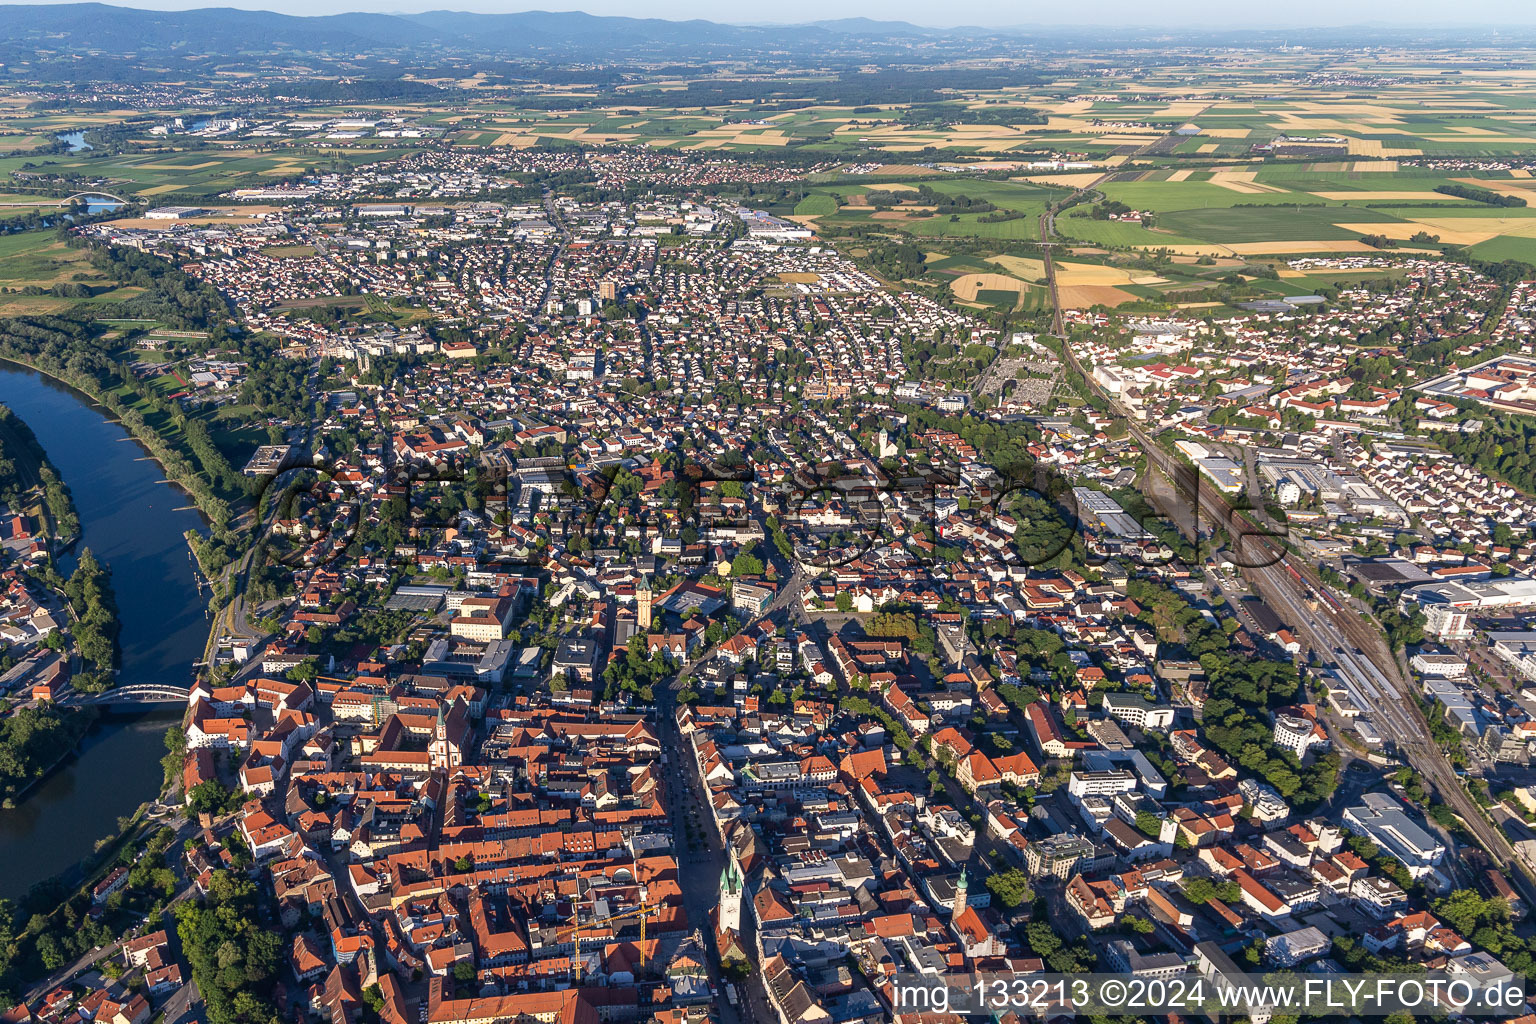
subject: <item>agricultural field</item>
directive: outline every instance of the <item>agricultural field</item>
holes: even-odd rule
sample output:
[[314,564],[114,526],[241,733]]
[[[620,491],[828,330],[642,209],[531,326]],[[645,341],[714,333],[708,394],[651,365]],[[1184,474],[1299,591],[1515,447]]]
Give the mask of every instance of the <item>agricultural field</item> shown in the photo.
[[142,291],[134,287],[111,288],[93,296],[53,294],[55,289],[78,284],[96,291],[109,284],[109,280],[92,266],[88,250],[68,247],[51,229],[0,234],[0,315],[19,315],[57,312],[82,303],[101,303],[125,300]]
[[[1536,72],[1513,68],[1495,50],[1440,54],[1384,49],[1367,61],[1355,54],[1217,52],[1106,74],[1104,62],[1073,54],[1054,58],[1010,85],[956,86],[911,102],[850,99],[860,87],[827,70],[779,69],[769,82],[748,66],[678,67],[560,84],[510,84],[494,73],[430,80],[452,93],[452,102],[290,103],[252,118],[253,131],[197,139],[149,131],[188,110],[38,110],[22,96],[0,96],[0,219],[47,211],[64,196],[61,180],[147,205],[189,204],[210,207],[209,218],[261,215],[259,209],[219,210],[215,197],[235,188],[289,180],[314,169],[345,170],[423,147],[473,151],[634,146],[690,152],[792,156],[817,168],[795,187],[761,199],[761,209],[805,223],[831,239],[848,234],[905,242],[938,254],[923,276],[969,305],[1026,309],[1046,300],[1040,276],[998,262],[1036,259],[1041,219],[1050,204],[1086,187],[1085,200],[1055,217],[1057,237],[1080,251],[1061,277],[1061,299],[1072,305],[1174,299],[1211,281],[1147,273],[1151,254],[1187,261],[1275,261],[1301,254],[1464,251],[1475,257],[1536,263],[1536,205],[1504,205],[1436,190],[1477,188],[1498,197],[1536,200]],[[4,273],[2,310],[54,310],[69,301],[44,292],[86,270],[34,240]],[[382,118],[411,129],[413,138],[365,130],[356,138],[332,139],[327,120]],[[112,142],[82,152],[34,152],[60,134],[108,133]],[[369,306],[362,315],[403,324],[421,319],[420,311]],[[1307,282],[1259,280],[1244,287],[1275,294],[1304,294]],[[1147,217],[1104,216],[1106,204],[1120,204]],[[272,247],[273,257],[308,256],[305,247]]]
[[[1031,241],[1039,238],[1039,219],[1050,202],[1068,193],[1065,189],[1004,180],[946,178],[942,180],[917,179],[859,186],[816,186],[794,205],[793,216],[814,227],[831,230],[854,228],[872,229],[924,238],[965,238],[999,241]],[[920,186],[952,201],[982,201],[994,208],[981,212],[968,212],[961,208],[941,212],[917,190]],[[872,205],[871,196],[894,197],[897,206]]]
[[[1405,248],[1465,247],[1480,258],[1536,261],[1536,179],[1495,171],[1440,172],[1424,168],[1403,168],[1390,161],[1355,162],[1272,166],[1247,164],[1238,170],[1121,173],[1097,186],[1097,197],[1153,215],[1152,226],[1092,218],[1089,209],[1075,209],[1057,218],[1058,230],[1067,237],[1104,246],[1149,249],[1165,248],[1180,254],[1265,255],[1367,251],[1361,236],[1382,235]],[[1434,190],[1459,187],[1525,200],[1533,205],[1500,206]]]
[[[17,156],[0,156],[0,177],[19,189],[0,189],[0,217],[49,199],[50,175],[92,181],[89,190],[154,205],[180,198],[190,201],[207,200],[235,188],[264,185],[301,175],[309,168],[354,165],[387,158],[391,151],[360,149],[314,151],[295,149],[270,154],[242,147],[225,149],[201,149],[188,153],[72,154]],[[18,191],[24,185],[33,191]]]

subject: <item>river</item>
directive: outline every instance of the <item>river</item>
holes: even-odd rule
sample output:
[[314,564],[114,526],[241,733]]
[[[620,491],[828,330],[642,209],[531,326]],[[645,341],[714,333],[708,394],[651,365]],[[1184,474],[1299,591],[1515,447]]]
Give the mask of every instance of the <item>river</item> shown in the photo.
[[[190,683],[207,638],[206,597],[198,593],[184,533],[189,529],[205,529],[200,514],[187,508],[192,500],[164,480],[161,469],[117,422],[79,393],[30,370],[0,363],[0,399],[29,425],[71,491],[83,532],[78,548],[87,547],[110,567],[122,626],[120,685],[153,682]],[[15,810],[0,810],[0,897],[14,897],[91,853],[99,839],[114,832],[116,820],[157,795],[162,776],[163,734],[180,717],[181,708],[165,706],[143,715],[109,715],[96,725],[74,757],[27,795]],[[69,572],[73,560],[65,558],[60,571]]]

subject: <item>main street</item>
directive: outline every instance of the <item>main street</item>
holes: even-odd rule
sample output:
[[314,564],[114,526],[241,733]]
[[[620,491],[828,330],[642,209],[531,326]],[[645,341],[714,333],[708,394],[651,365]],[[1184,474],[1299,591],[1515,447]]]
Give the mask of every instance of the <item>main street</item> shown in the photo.
[[[679,883],[690,926],[699,930],[706,947],[714,948],[711,914],[717,901],[719,879],[727,864],[726,848],[714,831],[714,816],[708,801],[708,790],[700,777],[692,746],[681,734],[676,724],[676,698],[697,661],[688,662],[671,683],[658,690],[656,706],[658,734],[670,769],[665,774],[680,872]],[[752,1007],[766,999],[762,987],[760,965],[754,964],[746,980],[738,985],[744,999],[734,1008],[725,1001],[721,987],[725,982],[715,965],[711,965],[711,982],[717,993],[716,1005],[724,1024],[770,1024],[772,1016],[758,1017]],[[755,958],[755,920],[751,907],[744,902],[740,942],[749,955]]]
[[[667,684],[657,689],[656,712],[659,737],[667,763],[668,797],[681,873],[679,882],[690,924],[701,931],[707,945],[714,945],[710,914],[717,902],[719,879],[727,864],[727,850],[714,830],[714,816],[707,787],[700,776],[692,745],[679,732],[676,722],[677,696],[687,688],[695,670],[709,658],[713,648],[706,648],[685,662]],[[741,999],[733,1008],[719,988],[726,982],[713,968],[711,978],[717,989],[716,1006],[724,1024],[773,1024],[774,1018],[761,977],[761,965],[756,963],[755,917],[750,906],[744,906],[740,942],[754,962],[746,980],[735,983]],[[782,576],[787,570],[788,578],[760,617],[770,617],[787,608],[789,621],[797,621],[800,611],[799,597],[815,576],[799,563],[788,564],[773,551],[769,556]],[[766,522],[758,521],[766,533]]]

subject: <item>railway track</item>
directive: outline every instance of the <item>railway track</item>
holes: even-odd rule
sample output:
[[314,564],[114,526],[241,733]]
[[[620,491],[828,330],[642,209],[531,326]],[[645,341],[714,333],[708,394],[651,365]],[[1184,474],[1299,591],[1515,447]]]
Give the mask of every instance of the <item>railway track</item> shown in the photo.
[[[1061,341],[1065,360],[1095,394],[1124,417],[1130,433],[1148,457],[1149,468],[1168,477],[1181,500],[1193,500],[1197,517],[1192,540],[1199,541],[1198,516],[1224,528],[1247,567],[1239,568],[1243,576],[1272,606],[1286,609],[1295,629],[1352,675],[1377,702],[1372,714],[1389,727],[1396,749],[1429,786],[1437,798],[1454,811],[1493,862],[1505,872],[1529,905],[1536,905],[1536,876],[1502,831],[1486,816],[1459,780],[1438,745],[1389,644],[1380,630],[1335,600],[1313,565],[1296,556],[1251,516],[1235,506],[1215,485],[1156,445],[1144,429],[1085,372],[1066,336],[1052,253],[1055,215],[1061,204],[1054,204],[1038,219],[1043,260],[1053,311],[1053,331]],[[1309,615],[1307,590],[1320,596],[1316,612]],[[1095,188],[1107,174],[1080,188],[1069,200]]]

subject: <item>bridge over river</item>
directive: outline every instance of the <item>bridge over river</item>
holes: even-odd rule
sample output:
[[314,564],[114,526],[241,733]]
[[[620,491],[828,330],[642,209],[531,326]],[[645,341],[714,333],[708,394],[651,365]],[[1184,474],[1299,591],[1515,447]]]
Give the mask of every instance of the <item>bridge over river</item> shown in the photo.
[[96,706],[124,707],[169,704],[187,704],[189,697],[189,688],[170,684],[135,684],[115,688],[94,696],[83,702]]

